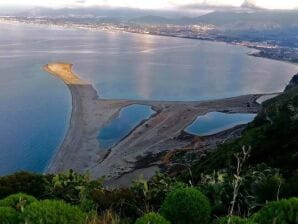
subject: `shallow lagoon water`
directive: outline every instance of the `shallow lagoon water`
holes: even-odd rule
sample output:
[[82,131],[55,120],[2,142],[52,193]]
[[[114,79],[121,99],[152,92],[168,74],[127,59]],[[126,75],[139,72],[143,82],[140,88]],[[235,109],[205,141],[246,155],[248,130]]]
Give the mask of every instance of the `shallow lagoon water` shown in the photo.
[[104,127],[100,131],[98,139],[99,139],[100,144],[103,148],[107,149],[118,143],[122,139],[126,136],[138,125],[143,121],[151,117],[155,112],[155,111],[151,109],[151,106],[135,104],[122,108],[118,117],[114,119]]
[[268,93],[282,91],[292,76],[297,73],[298,67],[288,63],[247,56],[251,49],[219,43],[187,39],[112,32],[92,32],[81,30],[54,28],[15,24],[0,24],[0,167],[0,174],[5,174],[20,170],[43,172],[53,155],[59,147],[64,137],[68,127],[71,110],[71,97],[67,88],[60,80],[51,76],[42,70],[43,65],[50,62],[60,61],[73,63],[75,71],[84,79],[91,81],[102,98],[115,99],[192,100],[203,100],[228,97],[251,93]]
[[201,116],[200,116],[190,125],[184,130],[189,133],[194,135],[203,136],[215,134],[217,133],[242,124],[246,124],[252,121],[256,116],[256,114],[240,113],[227,113],[215,112],[211,112]]

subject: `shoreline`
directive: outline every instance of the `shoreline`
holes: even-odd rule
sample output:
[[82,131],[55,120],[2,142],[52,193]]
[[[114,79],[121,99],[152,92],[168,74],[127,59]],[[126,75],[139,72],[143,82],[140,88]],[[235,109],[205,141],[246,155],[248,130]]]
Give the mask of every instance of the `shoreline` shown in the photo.
[[[255,113],[259,111],[261,107],[256,101],[259,97],[267,94],[255,94],[216,100],[196,101],[187,102],[179,101],[122,100],[109,100],[99,98],[97,92],[90,83],[81,79],[72,70],[72,64],[64,63],[52,63],[44,66],[44,70],[50,74],[61,80],[67,85],[72,97],[72,109],[69,123],[69,127],[63,141],[50,161],[46,173],[56,173],[71,169],[82,174],[88,170],[91,174],[92,178],[97,178],[105,175],[109,184],[113,185],[113,181],[127,173],[134,172],[134,165],[138,160],[139,157],[143,157],[150,153],[155,154],[171,150],[175,147],[184,147],[190,142],[186,141],[181,141],[177,138],[183,129],[199,116],[211,111],[224,111],[232,113]],[[117,115],[122,108],[132,104],[141,104],[151,106],[157,113],[139,124],[124,138],[109,150],[105,150],[100,147],[98,140],[98,136],[99,130]],[[246,107],[248,103],[251,107]]]
[[[70,80],[67,79],[67,76],[64,77],[56,71],[55,73],[55,71],[51,69],[50,64],[48,64],[43,66],[43,70],[52,75],[55,77],[56,77],[63,81],[64,83],[68,88],[70,92],[71,96],[71,113],[68,122],[68,127],[64,137],[62,141],[59,145],[55,151],[55,152],[46,168],[44,172],[48,172],[49,168],[53,166],[55,159],[58,155],[58,154],[64,146],[65,143],[67,139],[67,136],[71,135],[70,130],[71,132],[72,126],[76,126],[76,124],[74,124],[77,119],[74,118],[74,108],[76,107],[74,95],[72,92],[70,85]],[[69,69],[69,71],[71,71],[73,65],[71,64],[65,64],[65,67]]]
[[[255,46],[250,44],[246,44],[240,41],[238,42],[230,41],[208,37],[202,37],[182,36],[170,34],[160,34],[150,33],[136,32],[124,30],[112,29],[96,28],[84,27],[84,24],[61,24],[41,23],[33,21],[28,22],[20,21],[16,19],[14,20],[10,20],[0,15],[0,23],[11,24],[11,23],[16,24],[21,24],[35,26],[40,26],[44,28],[60,28],[74,30],[83,30],[91,32],[115,32],[132,34],[139,35],[144,35],[164,37],[184,39],[188,39],[202,41],[207,41],[211,42],[227,44],[233,46],[245,47],[249,49],[253,49],[257,51],[261,51],[262,50],[259,46]],[[293,64],[297,65],[297,62],[290,61],[284,58],[277,58],[264,55],[253,54],[247,53],[248,56],[266,59],[284,62]],[[253,43],[255,42],[248,41],[248,43]],[[272,46],[278,46],[277,44]],[[264,46],[263,49],[267,49]],[[7,17],[10,18],[12,17]]]
[[[62,140],[59,145],[56,149],[55,152],[52,157],[45,169],[44,172],[44,173],[48,172],[48,171],[53,164],[55,159],[58,155],[59,151],[63,148],[66,141],[67,136],[71,135],[70,131],[72,128],[72,126],[77,126],[74,123],[77,119],[74,118],[74,109],[72,108],[76,107],[74,95],[73,95],[70,85],[71,80],[68,80],[67,78],[60,76],[58,72],[51,69],[50,64],[48,64],[43,66],[43,70],[52,75],[55,77],[57,77],[64,82],[64,83],[68,88],[70,92],[71,96],[71,113],[68,121],[68,125],[67,130]],[[65,63],[66,69],[69,69],[67,70],[72,71],[73,64],[69,64]],[[74,76],[79,79],[76,75]]]

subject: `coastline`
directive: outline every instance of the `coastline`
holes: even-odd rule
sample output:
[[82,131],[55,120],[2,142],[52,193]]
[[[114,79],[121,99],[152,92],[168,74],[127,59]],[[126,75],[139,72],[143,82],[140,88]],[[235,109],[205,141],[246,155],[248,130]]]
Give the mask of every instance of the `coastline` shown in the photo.
[[[78,30],[85,30],[91,32],[118,32],[134,34],[139,35],[146,35],[155,36],[168,37],[184,39],[190,39],[204,41],[214,42],[218,43],[222,43],[234,46],[240,46],[253,49],[257,51],[267,50],[268,46],[260,46],[258,45],[263,43],[247,41],[239,41],[225,40],[221,38],[217,38],[209,36],[185,36],[170,34],[166,34],[150,33],[140,32],[125,30],[116,29],[116,28],[112,29],[108,29],[100,27],[92,28],[87,26],[83,24],[58,24],[44,23],[36,21],[21,21],[16,18],[11,21],[12,17],[7,17],[0,16],[0,23],[4,23],[11,24],[9,23],[18,24],[23,24],[36,26],[47,27],[61,28],[65,29]],[[297,62],[289,60],[290,59],[279,57],[279,58],[268,55],[260,55],[259,53],[253,54],[248,53],[249,56],[257,57],[266,59],[279,61],[286,62],[297,65]],[[279,45],[269,45],[269,47],[275,47]]]
[[[60,67],[56,67],[57,71],[55,71],[55,66],[55,64],[48,64],[43,66],[43,70],[52,75],[58,78],[64,82],[64,83],[68,88],[70,92],[71,96],[71,114],[68,123],[68,128],[62,141],[56,150],[49,163],[45,171],[46,172],[50,170],[50,167],[52,167],[56,158],[57,158],[59,153],[62,149],[66,147],[67,137],[73,135],[72,130],[78,125],[76,124],[79,119],[75,117],[76,111],[77,104],[75,95],[72,91],[71,84],[72,78],[71,80],[71,75],[77,80],[77,83],[84,83],[83,81],[79,79],[76,75],[72,73],[72,68],[72,66],[74,65],[65,63],[66,64],[61,64],[61,67],[65,67],[66,71],[61,73],[61,69],[59,73],[59,68]],[[71,72],[71,73],[67,74],[69,72]],[[64,76],[62,75],[65,74]]]
[[[234,113],[257,113],[261,107],[255,100],[265,94],[257,94],[235,97],[226,99],[192,102],[154,101],[134,100],[112,100],[100,99],[96,91],[91,84],[79,78],[80,77],[72,72],[72,64],[64,63],[52,63],[44,66],[44,70],[63,81],[69,89],[72,97],[72,110],[70,120],[69,128],[63,141],[60,147],[56,152],[51,161],[46,172],[51,173],[56,173],[71,169],[77,172],[82,173],[89,171],[94,179],[105,175],[108,184],[113,185],[113,181],[127,173],[135,172],[134,164],[138,161],[138,158],[143,157],[151,153],[154,154],[170,151],[177,147],[185,147],[191,142],[187,141],[181,141],[178,137],[183,129],[199,116],[211,111],[224,111]],[[152,107],[157,113],[141,123],[137,126],[124,138],[109,150],[105,150],[100,147],[98,140],[98,134],[100,129],[116,116],[122,108],[132,104],[144,104]],[[248,103],[251,107],[246,107]]]

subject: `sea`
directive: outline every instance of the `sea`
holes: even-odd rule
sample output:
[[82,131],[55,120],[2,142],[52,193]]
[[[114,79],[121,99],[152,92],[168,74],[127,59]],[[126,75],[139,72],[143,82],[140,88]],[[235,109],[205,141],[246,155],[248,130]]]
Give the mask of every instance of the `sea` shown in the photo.
[[0,23],[0,176],[22,170],[43,173],[47,167],[50,161],[59,148],[64,138],[68,128],[71,111],[71,96],[69,91],[62,81],[44,72],[42,66],[51,62],[68,62],[74,64],[74,70],[81,78],[89,81],[93,84],[101,98],[108,99],[129,99],[189,101],[216,99],[254,93],[270,93],[282,91],[292,76],[298,72],[298,66],[289,63],[249,56],[254,50],[249,48],[222,43],[178,38],[116,32],[96,31],[12,23]]

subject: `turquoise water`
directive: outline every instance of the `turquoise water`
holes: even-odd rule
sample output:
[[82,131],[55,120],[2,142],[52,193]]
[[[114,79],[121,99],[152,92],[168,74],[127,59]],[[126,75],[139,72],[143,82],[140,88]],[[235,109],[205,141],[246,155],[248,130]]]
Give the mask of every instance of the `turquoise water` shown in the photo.
[[202,136],[211,135],[228,129],[241,124],[246,124],[250,122],[255,118],[256,114],[236,113],[231,114],[218,112],[210,112],[205,115],[201,116],[200,116],[190,125],[185,129],[185,131],[191,134]]
[[139,124],[143,121],[149,118],[156,112],[150,108],[152,107],[144,105],[134,104],[123,108],[121,110],[118,117],[114,119],[104,127],[100,131],[98,138],[101,146],[106,149],[107,149],[118,143],[122,139],[126,136]]
[[187,39],[142,35],[117,32],[92,32],[81,30],[50,28],[35,26],[0,23],[0,166],[0,175],[20,170],[43,172],[53,155],[59,147],[67,131],[71,109],[71,97],[67,88],[61,81],[43,72],[42,67],[46,63],[58,61],[73,62],[75,71],[84,79],[91,81],[101,97],[108,99],[138,99],[161,100],[203,100],[228,97],[252,93],[269,93],[282,91],[292,76],[297,73],[298,67],[288,63],[247,56],[251,49],[219,43]]

